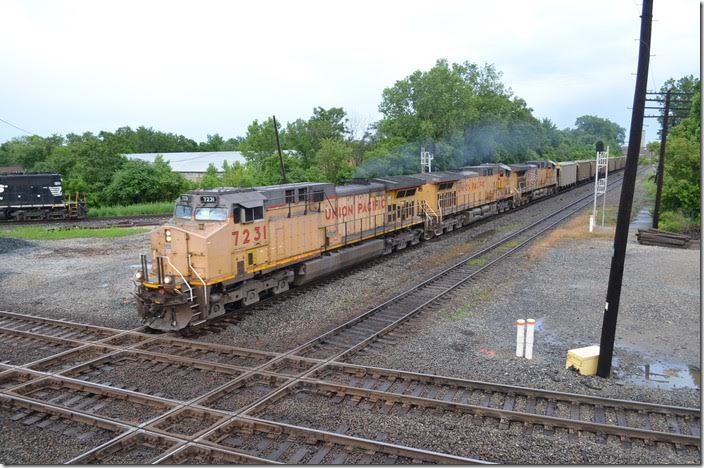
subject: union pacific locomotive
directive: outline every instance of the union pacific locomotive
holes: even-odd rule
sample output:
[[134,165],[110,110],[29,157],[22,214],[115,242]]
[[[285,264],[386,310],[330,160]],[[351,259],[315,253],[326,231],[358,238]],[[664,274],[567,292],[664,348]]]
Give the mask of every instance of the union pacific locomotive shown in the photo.
[[[495,215],[594,178],[594,161],[555,162],[543,160],[517,164],[486,164],[464,167],[458,170],[358,180],[342,185],[326,183],[299,183],[249,188],[226,188],[192,191],[180,196],[176,202],[174,218],[151,232],[151,256],[141,255],[141,269],[134,275],[138,312],[143,323],[153,329],[172,331],[196,326],[231,309],[256,303],[265,295],[276,295],[348,267],[443,234],[486,217]],[[613,158],[610,170],[622,169],[626,158]]]
[[28,220],[74,219],[86,217],[87,207],[85,201],[76,194],[65,197],[63,193],[61,175],[49,173],[34,173],[32,174],[12,174],[0,175],[0,219],[21,221]]

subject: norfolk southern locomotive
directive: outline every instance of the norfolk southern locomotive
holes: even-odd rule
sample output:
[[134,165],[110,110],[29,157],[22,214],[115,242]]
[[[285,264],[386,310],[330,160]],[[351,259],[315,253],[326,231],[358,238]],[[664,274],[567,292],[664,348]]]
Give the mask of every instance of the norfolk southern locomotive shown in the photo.
[[33,220],[76,219],[85,217],[87,213],[86,201],[75,194],[71,196],[64,196],[60,174],[42,173],[34,174],[12,174],[0,175],[0,219],[20,221]]
[[[385,177],[339,185],[327,183],[301,183],[248,188],[229,188],[193,191],[182,195],[177,199],[173,220],[152,231],[150,255],[142,255],[141,268],[135,275],[138,315],[152,329],[171,331],[197,326],[239,305],[249,306],[265,295],[276,295],[360,262],[409,246],[590,180],[595,176],[595,161],[554,162],[543,160],[517,164],[486,164],[450,171]],[[609,171],[621,170],[625,164],[625,157],[609,159]]]

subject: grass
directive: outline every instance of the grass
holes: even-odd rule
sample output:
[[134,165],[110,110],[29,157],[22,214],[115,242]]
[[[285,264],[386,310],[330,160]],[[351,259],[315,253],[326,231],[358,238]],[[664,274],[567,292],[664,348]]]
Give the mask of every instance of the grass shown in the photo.
[[127,205],[121,205],[97,207],[89,207],[88,214],[89,217],[104,217],[127,216],[134,216],[158,214],[171,214],[174,209],[174,202],[155,202],[153,203],[147,203]]
[[135,227],[127,228],[118,228],[114,227],[108,228],[78,228],[64,229],[37,227],[19,227],[14,229],[1,231],[0,236],[29,240],[59,240],[77,238],[105,238],[120,237],[148,232],[150,228]]
[[467,263],[467,265],[475,267],[481,267],[485,265],[489,262],[489,259],[485,257],[479,257],[469,260]]
[[471,313],[471,305],[469,304],[465,304],[452,312],[451,317],[452,320],[458,320],[463,318]]
[[[462,305],[456,309],[449,315],[452,320],[459,320],[464,318],[470,315],[472,311],[471,303],[467,303]],[[477,295],[475,302],[484,302],[488,301],[494,297],[494,290],[489,288],[485,288],[480,290]]]

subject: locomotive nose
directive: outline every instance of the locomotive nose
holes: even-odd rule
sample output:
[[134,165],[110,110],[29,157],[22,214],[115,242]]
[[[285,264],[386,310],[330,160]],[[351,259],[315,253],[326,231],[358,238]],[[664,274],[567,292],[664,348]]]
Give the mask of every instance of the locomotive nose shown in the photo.
[[169,273],[181,277],[188,277],[189,273],[188,260],[188,237],[186,232],[174,226],[164,226],[156,230],[152,235],[152,245],[154,246],[157,256],[163,256],[169,259],[170,264],[167,268],[174,270]]

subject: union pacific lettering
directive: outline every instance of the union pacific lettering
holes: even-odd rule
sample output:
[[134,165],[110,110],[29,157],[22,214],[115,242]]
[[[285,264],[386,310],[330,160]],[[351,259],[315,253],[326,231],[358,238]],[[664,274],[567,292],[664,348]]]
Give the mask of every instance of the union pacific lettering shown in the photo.
[[357,204],[350,202],[346,202],[336,207],[326,207],[324,211],[325,220],[329,220],[337,218],[342,218],[355,215],[356,214],[364,214],[386,208],[386,200],[382,198],[376,198],[365,202],[357,202]]

